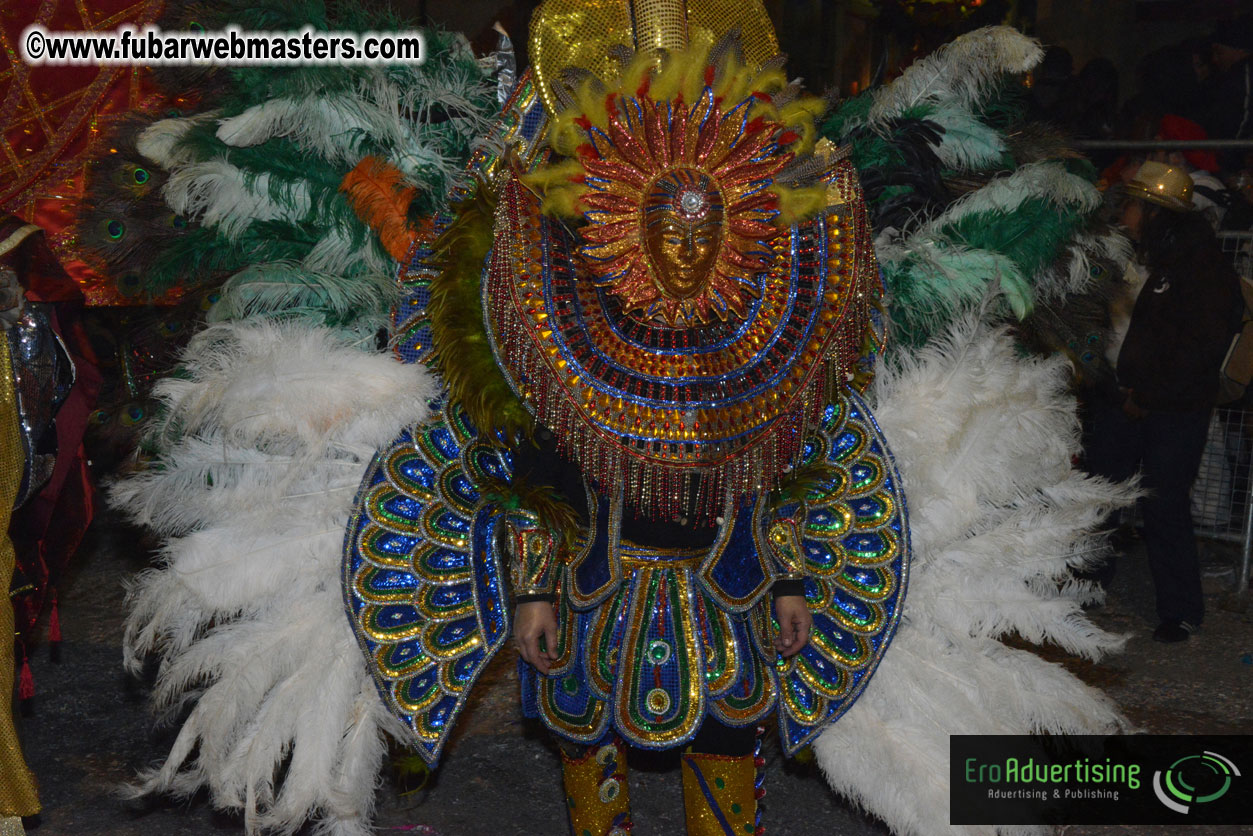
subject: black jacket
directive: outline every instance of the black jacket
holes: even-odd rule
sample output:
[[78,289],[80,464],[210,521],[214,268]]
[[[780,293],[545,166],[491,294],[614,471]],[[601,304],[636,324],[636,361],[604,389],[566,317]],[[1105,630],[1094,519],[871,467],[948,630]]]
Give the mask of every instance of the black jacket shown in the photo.
[[1145,409],[1164,411],[1186,411],[1214,406],[1218,391],[1220,367],[1240,322],[1243,307],[1238,278],[1228,258],[1215,244],[1172,259],[1168,267],[1154,270],[1137,298],[1128,331],[1119,353],[1117,371],[1119,386],[1131,389],[1134,402]]

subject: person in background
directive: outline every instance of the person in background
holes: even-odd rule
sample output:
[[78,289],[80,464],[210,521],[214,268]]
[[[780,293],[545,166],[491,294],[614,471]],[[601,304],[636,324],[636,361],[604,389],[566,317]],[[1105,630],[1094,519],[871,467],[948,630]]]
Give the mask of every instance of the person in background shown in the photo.
[[[1113,62],[1102,56],[1087,62],[1077,76],[1071,105],[1073,112],[1066,125],[1078,139],[1110,140],[1115,138],[1119,116],[1119,73]],[[1098,169],[1104,169],[1116,159],[1117,152],[1107,151],[1089,151],[1089,156]]]
[[[1244,15],[1234,20],[1220,23],[1211,37],[1211,60],[1216,72],[1206,85],[1204,104],[1197,121],[1206,129],[1210,137],[1217,139],[1241,139],[1253,136],[1253,15]],[[1235,170],[1241,168],[1242,154],[1234,151],[1220,155],[1224,169]]]
[[1060,125],[1067,121],[1068,108],[1075,95],[1073,69],[1073,58],[1070,52],[1063,47],[1054,45],[1047,47],[1043,60],[1032,72],[1031,94],[1027,105],[1031,119]]
[[[1216,154],[1207,150],[1180,150],[1155,152],[1150,158],[1187,173],[1193,182],[1192,202],[1195,208],[1203,213],[1215,229],[1220,229],[1224,216],[1231,204],[1232,195],[1218,175],[1219,163]],[[1202,125],[1172,113],[1161,118],[1157,139],[1189,142],[1206,140],[1208,136]]]
[[1213,228],[1194,205],[1192,180],[1183,170],[1148,160],[1124,187],[1126,199],[1120,219],[1135,247],[1135,270],[1144,277],[1128,319],[1115,320],[1110,342],[1116,355],[1117,389],[1091,399],[1088,464],[1092,473],[1116,480],[1128,479],[1139,469],[1146,494],[1142,500],[1145,545],[1155,588],[1159,624],[1152,637],[1159,642],[1182,642],[1202,623],[1204,612],[1198,556],[1190,513],[1189,489],[1196,474],[1218,388],[1219,368],[1240,320],[1242,304],[1236,274],[1217,244]]

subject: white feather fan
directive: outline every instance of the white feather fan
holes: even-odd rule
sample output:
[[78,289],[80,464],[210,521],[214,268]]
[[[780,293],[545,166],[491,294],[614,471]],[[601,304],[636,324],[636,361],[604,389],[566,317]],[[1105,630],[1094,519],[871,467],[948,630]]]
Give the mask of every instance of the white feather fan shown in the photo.
[[[208,786],[216,806],[243,811],[249,829],[293,833],[308,818],[317,816],[316,833],[349,836],[368,833],[375,786],[385,749],[384,733],[398,725],[378,696],[342,610],[338,571],[343,535],[361,474],[374,452],[427,413],[434,385],[423,367],[397,363],[392,356],[361,351],[330,330],[256,322],[213,326],[195,338],[184,359],[185,378],[163,380],[156,393],[167,409],[158,429],[168,453],[163,465],[115,485],[110,499],[167,538],[161,566],[144,574],[133,584],[125,644],[126,664],[137,669],[146,653],[157,652],[162,661],[155,697],[157,705],[175,713],[190,700],[195,702],[164,765],[141,776],[136,794],[158,791],[187,795]],[[274,780],[284,762],[287,769],[280,785]]]
[[833,788],[880,817],[898,834],[991,834],[994,828],[948,826],[948,736],[953,734],[1102,733],[1126,727],[1126,721],[1108,699],[1058,666],[998,641],[1011,633],[1034,643],[1053,642],[1071,652],[1094,659],[1119,648],[1126,639],[1103,632],[1086,619],[1079,605],[1096,594],[1089,584],[1071,580],[1070,569],[1087,565],[1102,546],[1093,531],[1109,511],[1133,501],[1135,488],[1084,476],[1070,465],[1079,440],[1073,400],[1067,395],[1065,361],[1020,358],[1006,332],[967,319],[914,356],[899,357],[882,370],[874,388],[877,418],[894,453],[909,504],[914,559],[900,629],[873,679],[857,703],[813,744],[817,759]]

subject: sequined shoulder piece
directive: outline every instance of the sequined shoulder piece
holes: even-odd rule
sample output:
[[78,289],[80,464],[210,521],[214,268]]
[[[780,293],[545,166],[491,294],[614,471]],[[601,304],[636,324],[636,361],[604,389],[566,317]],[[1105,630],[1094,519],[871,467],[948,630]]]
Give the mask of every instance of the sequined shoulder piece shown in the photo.
[[888,646],[900,620],[908,574],[910,551],[905,497],[887,443],[864,400],[847,388],[824,415],[822,430],[807,443],[805,461],[826,461],[833,466],[833,477],[810,491],[800,512],[800,547],[808,606],[814,614],[811,641],[799,654],[776,666],[779,688],[779,730],[785,749],[790,755],[812,741],[827,725],[842,716],[862,693]]
[[376,456],[365,476],[347,529],[342,570],[343,589],[348,617],[385,704],[413,733],[412,746],[433,766],[476,678],[506,640],[509,632],[504,586],[504,562],[496,547],[495,526],[498,518],[482,499],[479,486],[487,480],[508,481],[511,464],[506,455],[477,439],[476,432],[456,409],[446,409],[436,420],[403,435]]

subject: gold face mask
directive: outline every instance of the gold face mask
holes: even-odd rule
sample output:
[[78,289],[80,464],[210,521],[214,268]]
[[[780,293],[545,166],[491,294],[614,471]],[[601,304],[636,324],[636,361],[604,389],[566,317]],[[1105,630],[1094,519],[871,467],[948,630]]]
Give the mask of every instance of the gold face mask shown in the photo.
[[679,299],[687,299],[702,293],[708,284],[723,237],[724,207],[722,196],[708,175],[692,169],[681,168],[667,172],[657,179],[649,190],[643,207],[644,249],[651,263],[654,278],[662,294]]

